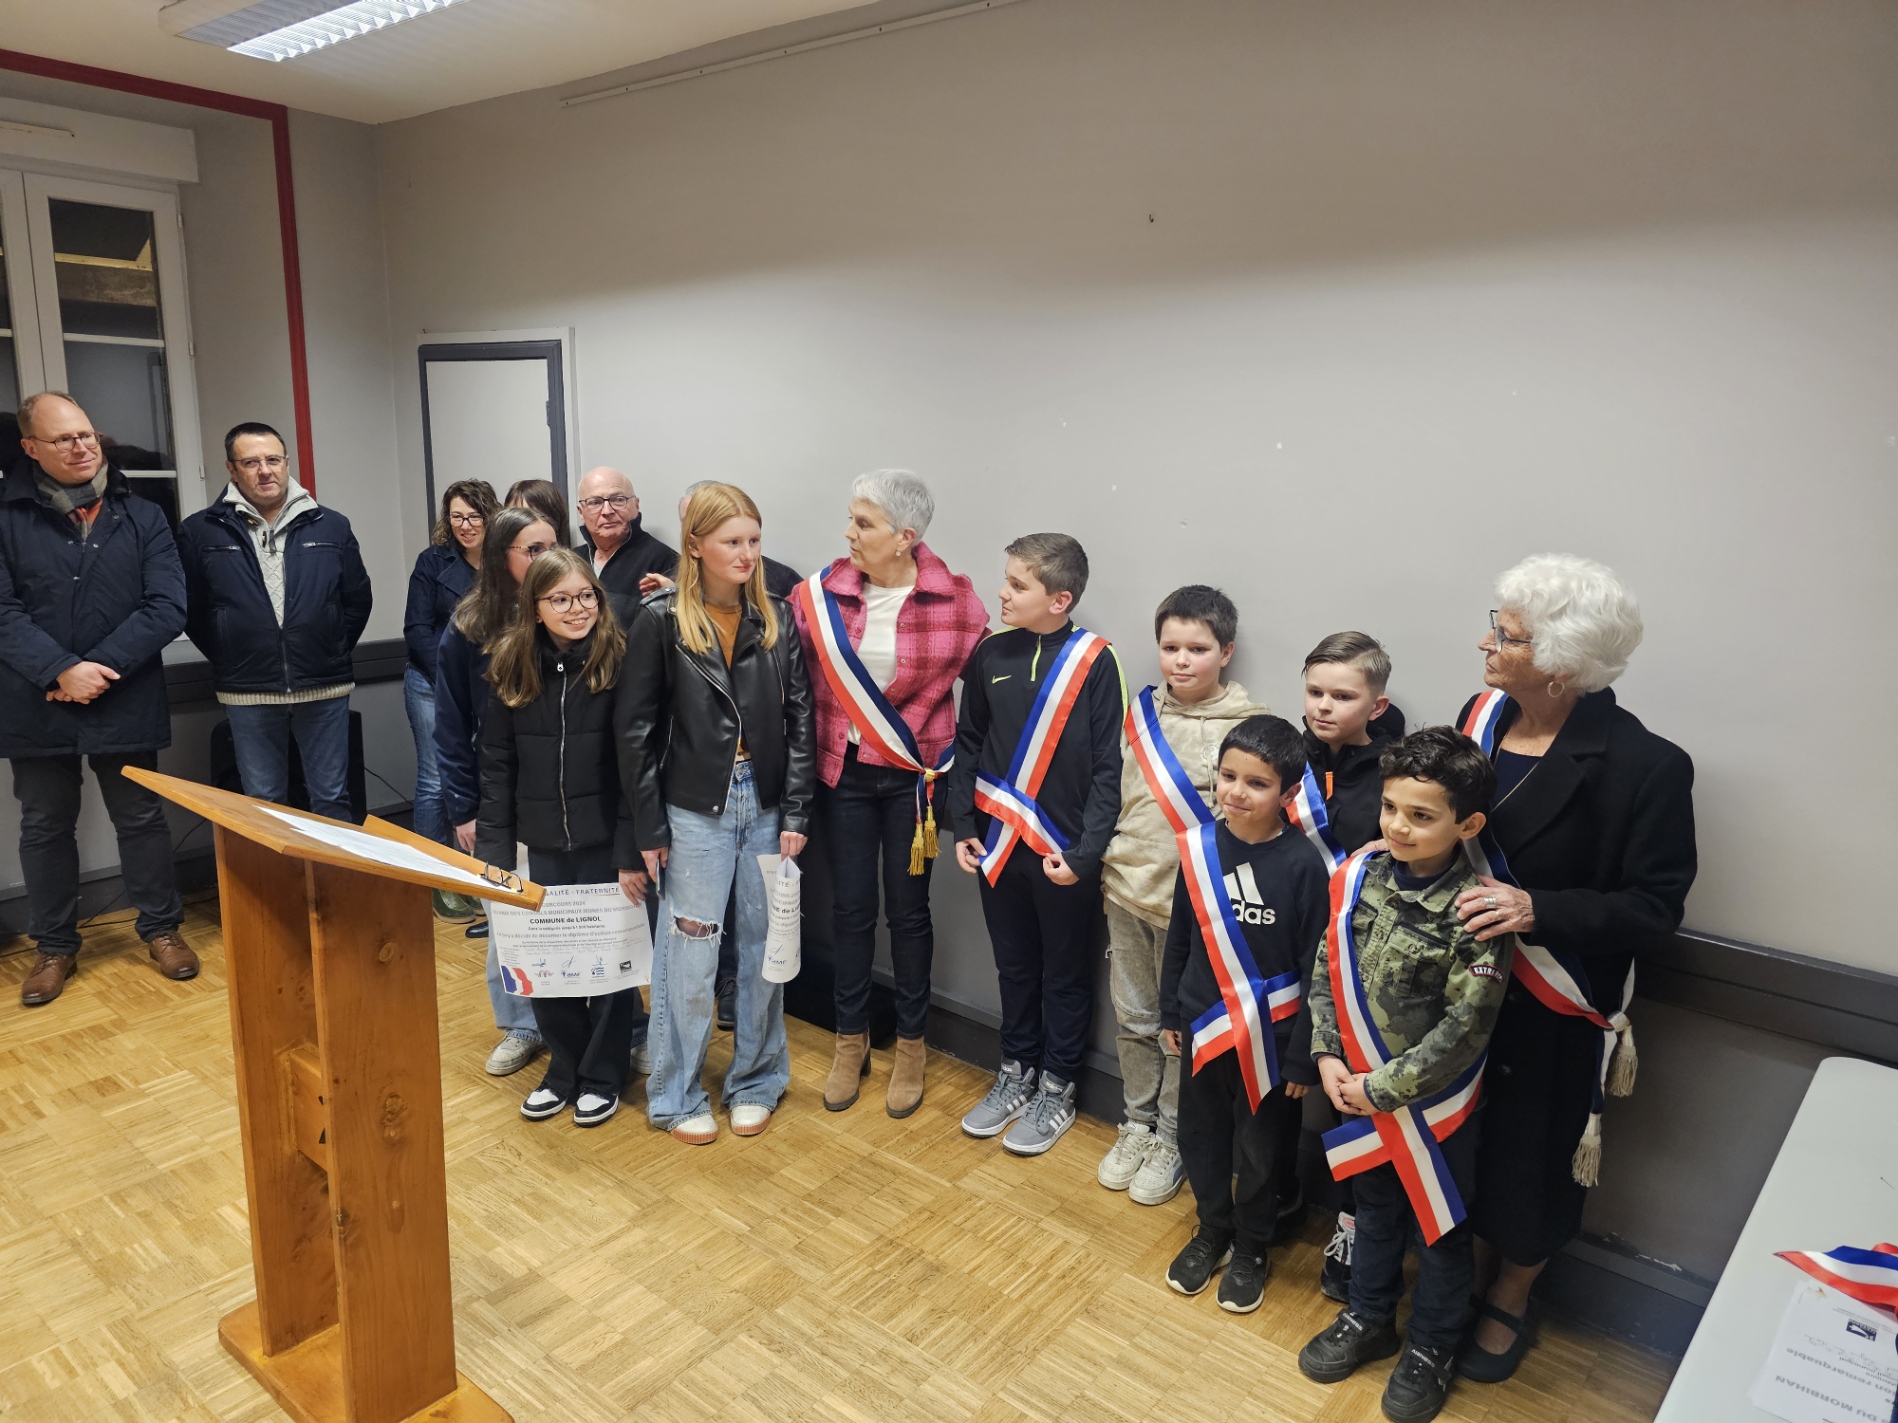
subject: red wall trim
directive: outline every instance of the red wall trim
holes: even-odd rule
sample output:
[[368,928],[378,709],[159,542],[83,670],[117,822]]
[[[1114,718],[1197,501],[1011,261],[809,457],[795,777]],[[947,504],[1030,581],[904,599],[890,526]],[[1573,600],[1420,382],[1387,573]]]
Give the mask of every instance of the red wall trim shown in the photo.
[[298,464],[303,485],[314,493],[315,476],[303,299],[287,106],[231,94],[0,48],[0,68],[29,74],[259,118],[271,124],[286,301]]

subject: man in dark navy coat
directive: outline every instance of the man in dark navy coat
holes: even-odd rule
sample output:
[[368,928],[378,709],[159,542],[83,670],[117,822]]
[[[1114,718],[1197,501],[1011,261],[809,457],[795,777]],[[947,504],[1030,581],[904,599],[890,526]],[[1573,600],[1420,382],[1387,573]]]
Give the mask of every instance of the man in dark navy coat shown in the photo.
[[292,477],[283,438],[268,425],[244,422],[224,438],[230,483],[211,504],[182,523],[178,539],[188,593],[188,633],[212,666],[216,696],[226,710],[245,794],[282,803],[289,795],[291,739],[295,739],[312,812],[349,821],[349,695],[353,690],[353,651],[371,615],[372,591],[352,529],[343,514],[323,507]]
[[170,744],[169,712],[160,654],[185,626],[185,584],[172,534],[159,507],[132,494],[124,476],[108,466],[86,412],[64,393],[48,392],[27,398],[18,414],[23,457],[0,484],[0,754],[10,759],[14,793],[21,806],[20,851],[38,956],[22,985],[23,1006],[51,1003],[75,970],[79,947],[77,823],[81,800],[81,756],[87,757],[117,834],[123,883],[137,914],[136,928],[161,974],[179,980],[196,976],[199,961],[178,932],[183,912],[176,885],[172,843],[160,797],[120,774],[127,765],[156,769],[158,750]]

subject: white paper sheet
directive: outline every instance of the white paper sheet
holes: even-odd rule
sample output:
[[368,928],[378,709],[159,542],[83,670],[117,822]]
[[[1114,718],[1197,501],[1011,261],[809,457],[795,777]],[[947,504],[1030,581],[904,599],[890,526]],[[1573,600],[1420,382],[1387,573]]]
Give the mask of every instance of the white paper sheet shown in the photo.
[[801,969],[801,871],[796,861],[776,854],[757,855],[767,894],[768,922],[762,977],[768,983],[786,983],[796,978]]
[[603,884],[548,887],[540,912],[495,902],[488,903],[490,931],[507,990],[517,997],[597,996],[650,982],[653,950],[646,909],[627,900],[616,881]]
[[1898,1384],[1898,1351],[1894,1351],[1898,1322],[1884,1312],[1808,1278],[1798,1282],[1771,1349],[1751,1392],[1754,1405],[1791,1423],[1891,1423]]
[[382,838],[352,827],[340,825],[273,807],[262,807],[268,813],[287,823],[304,835],[372,862],[442,876],[458,882],[490,890],[497,887],[479,875],[437,859],[406,843]]

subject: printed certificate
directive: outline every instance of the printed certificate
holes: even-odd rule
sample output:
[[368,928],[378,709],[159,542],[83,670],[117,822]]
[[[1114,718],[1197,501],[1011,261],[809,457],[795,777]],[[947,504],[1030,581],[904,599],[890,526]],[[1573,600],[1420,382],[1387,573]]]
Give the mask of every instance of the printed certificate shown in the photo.
[[549,887],[539,912],[493,902],[488,905],[491,933],[507,992],[522,997],[584,997],[601,995],[650,982],[653,949],[645,906],[632,904],[616,883]]
[[1898,1352],[1893,1345],[1898,1326],[1891,1315],[1808,1278],[1799,1282],[1750,1397],[1756,1406],[1791,1423],[1890,1423],[1898,1380]]

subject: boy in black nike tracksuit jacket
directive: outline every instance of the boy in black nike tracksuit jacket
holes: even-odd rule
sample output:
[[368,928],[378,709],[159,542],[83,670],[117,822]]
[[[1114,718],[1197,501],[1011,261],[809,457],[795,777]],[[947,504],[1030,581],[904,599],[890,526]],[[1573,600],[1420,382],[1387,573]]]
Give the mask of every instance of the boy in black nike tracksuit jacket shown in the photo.
[[1328,870],[1316,847],[1281,821],[1282,802],[1298,785],[1306,764],[1299,732],[1280,717],[1254,716],[1236,725],[1223,741],[1213,791],[1222,817],[1215,830],[1222,886],[1262,982],[1296,973],[1301,995],[1297,1012],[1271,1025],[1280,1081],[1254,1109],[1234,1046],[1194,1066],[1193,1024],[1223,999],[1182,866],[1161,967],[1161,1027],[1182,1053],[1178,1146],[1197,1201],[1198,1230],[1166,1274],[1169,1285],[1180,1293],[1198,1294],[1229,1256],[1232,1267],[1218,1295],[1221,1307],[1240,1314],[1256,1309],[1263,1295],[1266,1251],[1274,1234],[1283,1179],[1295,1172],[1304,1092],[1319,1079],[1310,1057],[1310,977],[1328,913]]
[[1004,781],[1051,665],[1075,629],[1068,614],[1086,583],[1086,558],[1078,543],[1064,535],[1038,533],[1010,544],[1006,582],[1001,594],[1003,630],[979,644],[964,673],[954,765],[947,782],[959,864],[976,874],[999,976],[1003,1069],[987,1099],[964,1118],[964,1131],[984,1138],[1008,1132],[1004,1147],[1027,1156],[1045,1152],[1073,1121],[1074,1086],[1087,1047],[1094,996],[1092,943],[1100,906],[1101,858],[1115,827],[1120,805],[1121,728],[1125,709],[1123,681],[1111,647],[1100,652],[1089,668],[1034,800],[1068,842],[1065,852],[1045,858],[1018,840],[992,886],[977,866],[991,819],[974,806],[977,769]]

